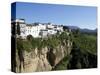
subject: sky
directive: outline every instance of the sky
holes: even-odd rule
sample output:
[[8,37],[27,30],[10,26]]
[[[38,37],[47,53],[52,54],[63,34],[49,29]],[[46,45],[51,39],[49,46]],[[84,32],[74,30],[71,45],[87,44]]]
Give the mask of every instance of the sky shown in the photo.
[[[12,4],[13,8],[12,6],[12,12],[11,10],[12,15],[11,13],[12,19],[15,15],[13,14],[17,14],[16,15],[16,18],[20,18],[25,19],[26,23],[35,23],[33,22],[47,23],[49,22],[55,24],[61,24],[69,26],[77,26],[81,28],[84,28],[93,29],[97,28],[97,7],[88,6],[84,6],[68,5],[63,5],[53,4],[49,4],[33,3],[17,2],[16,5],[14,4]],[[16,10],[14,7],[15,6],[16,6]]]

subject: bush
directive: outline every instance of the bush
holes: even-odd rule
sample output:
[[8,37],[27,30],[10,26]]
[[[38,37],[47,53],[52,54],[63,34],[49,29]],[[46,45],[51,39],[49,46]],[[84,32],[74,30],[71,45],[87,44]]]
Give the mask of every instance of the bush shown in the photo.
[[22,39],[18,40],[17,41],[18,48],[16,49],[20,50],[18,49],[28,50],[38,48],[40,50],[45,47],[48,46],[46,47],[56,48],[59,44],[60,46],[61,42],[63,42],[63,40],[67,41],[68,37],[66,33],[67,32],[63,32],[62,34],[55,35],[51,37],[45,38],[47,39],[43,38],[33,38],[32,35],[28,35],[26,40],[20,40]]
[[16,39],[16,43],[17,49],[15,50],[23,50],[30,51],[32,48],[31,42],[26,40],[18,39]]
[[33,38],[33,36],[32,35],[28,35],[27,38],[27,40],[31,41]]
[[53,48],[57,47],[60,43],[60,40],[56,38],[48,38],[47,43],[47,45]]
[[32,45],[30,41],[23,41],[23,49],[29,52],[30,50],[31,52],[32,46]]

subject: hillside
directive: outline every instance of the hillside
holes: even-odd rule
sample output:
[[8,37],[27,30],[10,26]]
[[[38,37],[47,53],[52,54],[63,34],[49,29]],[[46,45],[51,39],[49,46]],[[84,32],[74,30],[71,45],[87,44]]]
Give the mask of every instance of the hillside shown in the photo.
[[78,31],[79,32],[75,31],[77,32],[72,32],[71,37],[73,42],[73,46],[70,54],[68,57],[66,57],[58,64],[57,65],[53,70],[60,70],[73,69],[77,69],[92,68],[96,68],[97,66],[97,36],[95,35],[90,35],[89,33],[89,35],[85,33],[86,34],[83,34]]

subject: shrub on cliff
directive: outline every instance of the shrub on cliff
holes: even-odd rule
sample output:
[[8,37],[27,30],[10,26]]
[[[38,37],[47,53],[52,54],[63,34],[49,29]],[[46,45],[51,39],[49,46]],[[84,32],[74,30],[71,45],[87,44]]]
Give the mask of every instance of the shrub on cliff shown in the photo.
[[28,39],[22,40],[23,39],[17,40],[18,49],[17,47],[18,51],[20,49],[31,51],[29,50],[32,49],[38,48],[39,50],[47,46],[48,47],[56,48],[58,45],[62,44],[63,41],[67,41],[68,40],[68,36],[66,32],[63,32],[60,34],[49,37],[45,39],[46,38],[33,38],[32,35],[28,35],[27,38]]
[[31,41],[33,38],[33,36],[32,35],[28,35],[27,38],[27,40]]

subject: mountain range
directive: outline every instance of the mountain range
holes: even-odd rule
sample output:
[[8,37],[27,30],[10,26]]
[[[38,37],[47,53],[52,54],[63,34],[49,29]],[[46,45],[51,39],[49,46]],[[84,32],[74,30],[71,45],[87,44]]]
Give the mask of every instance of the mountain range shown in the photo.
[[79,29],[81,33],[95,33],[93,34],[97,33],[97,28],[93,30],[91,29],[85,28],[83,29],[77,26],[64,26],[65,30],[67,28],[72,30],[73,31]]

